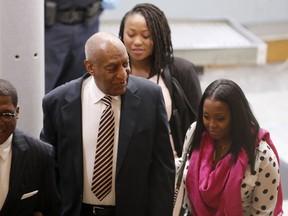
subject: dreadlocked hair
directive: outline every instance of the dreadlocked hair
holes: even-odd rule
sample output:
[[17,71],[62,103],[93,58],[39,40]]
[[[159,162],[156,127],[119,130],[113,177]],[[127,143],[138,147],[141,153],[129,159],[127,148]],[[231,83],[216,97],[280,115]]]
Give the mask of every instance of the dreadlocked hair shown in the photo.
[[153,42],[153,50],[151,58],[151,62],[150,77],[151,77],[157,74],[160,75],[165,66],[169,66],[173,63],[174,59],[173,54],[173,48],[171,38],[171,31],[167,19],[165,15],[159,8],[152,4],[146,3],[138,4],[125,14],[121,21],[119,33],[119,37],[123,42],[123,38],[125,23],[127,17],[136,13],[141,14],[145,18],[151,38]]

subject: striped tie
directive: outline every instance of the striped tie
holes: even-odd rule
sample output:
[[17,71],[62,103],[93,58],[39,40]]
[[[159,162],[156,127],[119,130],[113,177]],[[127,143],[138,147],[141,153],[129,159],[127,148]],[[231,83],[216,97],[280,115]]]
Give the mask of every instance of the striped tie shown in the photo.
[[110,96],[106,96],[101,99],[106,106],[105,110],[104,110],[100,119],[99,130],[98,134],[96,151],[95,158],[93,176],[91,189],[95,195],[100,201],[104,199],[111,191],[112,185],[112,172],[113,156],[114,134],[114,116],[113,112],[111,108],[111,102],[112,98]]

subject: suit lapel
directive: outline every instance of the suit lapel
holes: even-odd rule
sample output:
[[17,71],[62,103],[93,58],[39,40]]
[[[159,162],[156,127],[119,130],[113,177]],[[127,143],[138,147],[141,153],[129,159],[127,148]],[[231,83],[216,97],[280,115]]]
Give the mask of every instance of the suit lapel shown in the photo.
[[[82,142],[82,113],[81,96],[81,92],[83,80],[89,76],[89,74],[87,74],[74,85],[76,86],[71,87],[71,91],[66,95],[65,99],[68,103],[62,107],[62,112],[61,114],[63,118],[63,123],[64,127],[63,130],[65,134],[70,134],[66,138],[66,143],[74,144],[76,145],[70,147],[75,150],[75,152],[79,154],[73,158],[76,175],[75,177],[78,181],[79,185],[82,185],[83,181],[83,156],[82,151],[83,153]],[[71,116],[74,112],[76,114]]]
[[[82,131],[82,116],[81,95],[81,91],[83,79],[84,79],[90,75],[86,75],[80,80],[82,81],[77,82],[75,88],[71,88],[71,91],[67,94],[66,99],[67,103],[62,109],[63,125],[68,126],[62,130],[69,134],[67,142],[73,143],[77,143],[77,145],[72,147],[76,150],[74,151],[79,153],[79,156],[74,158],[74,163],[76,175],[79,185],[83,185],[83,164]],[[118,151],[117,160],[116,175],[118,174],[126,154],[128,147],[132,134],[133,129],[135,126],[135,121],[137,114],[136,110],[137,110],[140,104],[141,100],[136,94],[137,88],[134,84],[130,78],[127,89],[124,95],[122,95],[121,102],[121,116],[119,130]],[[77,113],[73,116],[66,114]],[[82,145],[78,145],[79,142]]]
[[129,83],[126,92],[122,97],[121,100],[121,113],[119,129],[118,151],[117,160],[116,175],[118,175],[120,170],[128,148],[134,127],[135,127],[135,122],[137,114],[137,110],[140,104],[141,100],[136,94],[137,88],[133,83],[131,79],[130,78]]
[[30,149],[24,138],[20,133],[16,130],[14,134],[13,133],[12,148],[12,157],[10,173],[9,188],[9,189],[5,202],[3,206],[2,211],[5,212],[5,208],[9,209],[13,208],[13,204],[12,200],[16,200],[21,198],[16,196],[21,196],[21,194],[18,194],[19,190],[19,188],[21,185],[23,173],[25,172],[25,169],[27,161],[27,155],[25,152]]

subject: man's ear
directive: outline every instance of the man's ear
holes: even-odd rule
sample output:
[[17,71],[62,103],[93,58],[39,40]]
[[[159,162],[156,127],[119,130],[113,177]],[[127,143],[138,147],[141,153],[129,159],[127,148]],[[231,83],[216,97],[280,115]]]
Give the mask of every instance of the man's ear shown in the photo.
[[85,58],[84,63],[85,67],[88,73],[90,73],[92,75],[94,73],[93,68],[93,64],[90,62],[92,61],[90,61],[86,59]]
[[19,110],[20,112],[19,104],[16,108],[16,117],[18,120],[19,116]]

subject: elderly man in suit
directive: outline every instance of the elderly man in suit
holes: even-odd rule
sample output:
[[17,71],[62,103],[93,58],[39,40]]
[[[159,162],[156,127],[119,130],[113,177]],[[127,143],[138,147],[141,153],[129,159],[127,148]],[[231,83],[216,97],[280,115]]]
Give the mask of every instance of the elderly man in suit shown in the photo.
[[0,216],[14,216],[48,215],[54,216],[58,214],[58,209],[59,198],[55,178],[53,150],[52,146],[37,139],[28,136],[16,129],[16,125],[19,114],[19,110],[17,92],[14,86],[6,80],[0,78]]
[[[146,216],[150,215],[165,216],[172,215],[175,172],[174,159],[169,139],[168,121],[161,88],[157,85],[148,80],[130,75],[129,57],[123,43],[115,36],[109,33],[99,32],[90,37],[85,44],[86,59],[84,63],[88,73],[81,78],[72,81],[53,90],[43,98],[44,125],[41,135],[41,139],[53,144],[56,149],[56,159],[58,163],[59,188],[62,196],[62,215],[91,215]],[[102,113],[108,106],[112,109],[107,116],[111,114],[113,126],[106,126],[107,130],[102,135]],[[103,152],[101,148],[104,144],[98,139],[104,134],[107,146]],[[101,180],[94,180],[102,176],[97,170],[101,166],[106,173]],[[106,156],[104,152],[110,152],[111,156]],[[103,159],[106,166],[100,165]],[[108,99],[103,102],[103,97]]]

